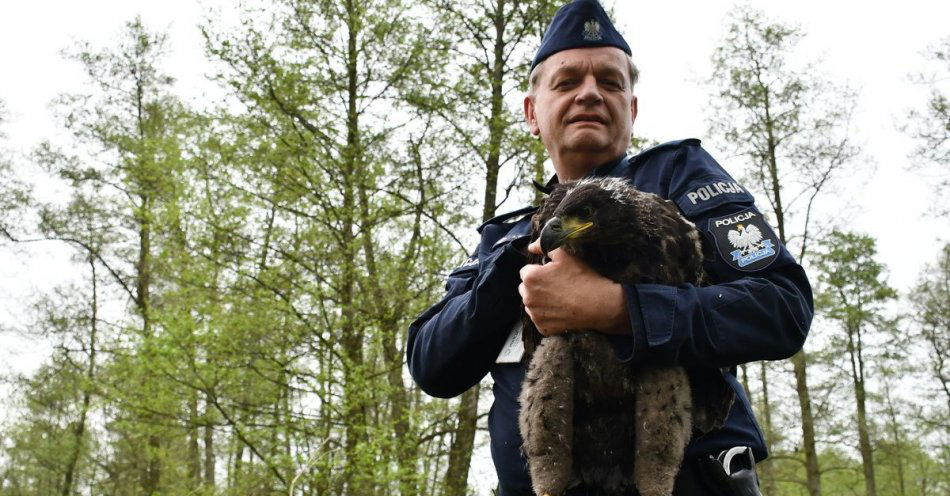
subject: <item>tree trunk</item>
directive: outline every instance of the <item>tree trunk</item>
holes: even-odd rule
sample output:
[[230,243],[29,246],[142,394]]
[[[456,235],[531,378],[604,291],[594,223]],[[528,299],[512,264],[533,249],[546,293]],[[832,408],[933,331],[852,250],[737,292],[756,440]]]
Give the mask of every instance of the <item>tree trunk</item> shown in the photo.
[[67,496],[72,495],[76,468],[81,454],[82,444],[84,440],[84,435],[91,397],[91,393],[87,389],[83,393],[80,416],[73,430],[74,441],[74,445],[66,466],[61,496]]
[[864,377],[864,371],[861,344],[860,328],[850,328],[848,332],[848,347],[852,368],[852,376],[854,385],[857,410],[857,423],[859,438],[859,448],[861,453],[866,492],[866,496],[876,496],[876,487],[874,469],[873,454],[868,431],[866,411],[866,397]]
[[[369,303],[373,318],[381,334],[381,345],[388,381],[389,422],[392,427],[392,449],[387,455],[395,458],[399,472],[397,476],[401,496],[417,495],[419,491],[416,474],[416,442],[412,437],[409,407],[409,392],[403,380],[403,353],[398,338],[400,334],[399,317],[404,314],[407,301],[403,296],[407,290],[407,279],[403,279],[396,288],[390,288],[391,295],[387,296],[386,289],[380,285],[383,280],[377,265],[376,246],[373,237],[374,220],[371,216],[370,207],[371,177],[359,182],[358,197],[359,201],[360,229],[368,283],[374,296]],[[425,182],[422,172],[421,157],[414,156],[415,168],[414,174],[420,193],[420,199],[413,212],[413,225],[409,241],[399,263],[401,273],[410,273],[410,267],[417,253],[418,242],[422,231],[421,225],[426,198],[425,193]],[[384,302],[391,302],[388,307]]]
[[[815,426],[807,380],[807,360],[803,349],[791,357],[796,381],[796,390],[799,400],[802,428],[802,444],[805,457],[806,477],[806,485],[809,496],[819,496],[821,492],[820,471],[815,440]],[[773,128],[768,87],[765,87],[765,113],[768,149],[768,157],[767,170],[771,188],[770,192],[780,239],[783,244],[787,245],[784,214],[784,206],[782,202],[780,176],[778,171],[777,146]],[[763,404],[768,404],[766,399]]]
[[[154,189],[148,184],[135,184],[143,191],[139,195],[140,204],[134,215],[138,224],[139,246],[136,263],[136,304],[142,319],[142,327],[143,339],[150,339],[152,331],[150,290],[151,286],[151,243],[152,227],[151,220],[153,201],[152,195]],[[160,457],[161,438],[153,432],[148,435],[146,454],[146,463],[142,483],[143,492],[149,496],[159,491],[162,470]],[[144,83],[140,78],[136,83],[136,104],[138,137],[143,144],[147,138]],[[144,423],[150,431],[159,423],[150,420],[148,413]],[[147,166],[146,157],[137,157],[138,166],[144,170]]]
[[204,460],[203,468],[204,470],[204,483],[207,489],[213,489],[215,486],[215,464],[214,433],[211,420],[212,408],[206,400],[204,418],[205,424],[203,428]]
[[80,416],[73,431],[74,437],[73,449],[67,463],[61,495],[66,496],[72,495],[76,468],[81,452],[92,395],[90,390],[95,381],[96,345],[98,318],[98,301],[97,278],[95,261],[91,255],[88,261],[91,271],[92,296],[90,310],[89,361],[86,372],[86,379],[87,383],[83,388],[82,405],[80,411]]
[[898,480],[899,496],[906,496],[904,468],[903,442],[897,417],[895,408],[891,398],[890,385],[885,381],[886,402],[888,417],[893,443],[893,452],[888,455],[894,459]]
[[360,459],[360,452],[367,443],[367,425],[366,398],[367,388],[363,350],[364,336],[357,322],[358,309],[355,297],[357,279],[356,256],[357,240],[354,231],[357,205],[355,195],[360,172],[361,150],[358,107],[358,36],[361,25],[360,10],[352,0],[346,0],[347,51],[346,56],[347,84],[347,131],[341,171],[343,182],[343,215],[341,239],[341,261],[342,281],[340,287],[341,327],[344,362],[344,375],[345,453],[346,461],[345,468],[346,494],[354,496],[365,496],[372,493],[372,467],[366,467],[366,460]]
[[505,0],[496,0],[494,13],[492,17],[495,30],[493,62],[490,78],[491,88],[491,107],[488,125],[489,136],[488,151],[486,162],[485,194],[483,204],[483,219],[487,220],[495,215],[497,188],[497,182],[500,165],[501,144],[506,127],[504,122],[505,114],[503,98],[504,68],[504,54],[505,44],[504,33],[507,20],[505,9]]
[[740,381],[742,385],[751,404],[755,404],[754,398],[752,393],[748,379],[748,375],[747,364],[743,363],[738,366],[740,377]]
[[869,434],[867,425],[865,392],[863,383],[856,383],[857,419],[859,432],[860,451],[862,456],[863,471],[865,479],[866,492],[867,496],[876,496],[876,487],[874,471],[873,453],[869,437]]
[[[772,419],[768,386],[768,369],[766,361],[760,361],[761,397],[762,397],[761,408],[765,438],[766,448],[770,454],[772,450],[774,433]],[[760,465],[762,473],[763,487],[765,496],[776,496],[775,477],[771,460],[766,460]]]
[[807,357],[803,349],[795,354],[791,359],[796,380],[796,390],[798,394],[802,425],[803,439],[803,449],[805,457],[806,479],[806,485],[809,496],[821,496],[821,488],[820,472],[815,441],[815,426],[807,380]]
[[[152,329],[150,291],[151,267],[151,224],[150,217],[152,201],[148,195],[141,195],[140,210],[137,214],[139,225],[139,250],[136,265],[136,305],[142,319],[142,327],[143,339],[147,341],[151,338]],[[160,455],[161,447],[161,439],[155,432],[150,432],[147,437],[146,462],[142,476],[142,488],[145,495],[151,495],[158,492],[162,471]],[[147,413],[144,423],[149,431],[153,431],[159,423],[149,420],[153,416]]]
[[[545,170],[544,165],[546,157],[546,152],[539,142],[537,142],[531,155],[533,159],[532,164],[532,168],[534,179],[536,182],[542,185],[546,184]],[[534,205],[540,205],[545,197],[544,193],[542,191],[535,189],[534,194]]]
[[[230,488],[237,488],[239,484],[243,468],[243,463],[244,445],[240,440],[236,434],[232,432],[233,454],[233,460],[232,469],[229,473],[231,482],[230,483]],[[231,429],[235,429],[233,425]]]
[[473,448],[476,429],[478,399],[480,387],[476,384],[462,395],[458,410],[458,420],[454,439],[451,446],[445,480],[444,496],[467,496],[467,477]]
[[[489,151],[486,162],[485,191],[482,220],[487,220],[495,215],[498,175],[499,171],[501,143],[504,131],[504,112],[503,99],[505,32],[506,21],[505,0],[496,0],[492,17],[495,30],[493,59],[491,78],[491,111],[488,124],[489,129]],[[464,496],[467,491],[467,480],[477,427],[478,402],[480,386],[477,384],[462,395],[457,412],[458,421],[449,456],[449,464],[445,480],[446,496]]]
[[199,443],[200,431],[198,411],[198,392],[194,390],[190,391],[188,416],[189,414],[188,427],[187,477],[189,489],[194,490],[200,486],[201,482],[201,464]]

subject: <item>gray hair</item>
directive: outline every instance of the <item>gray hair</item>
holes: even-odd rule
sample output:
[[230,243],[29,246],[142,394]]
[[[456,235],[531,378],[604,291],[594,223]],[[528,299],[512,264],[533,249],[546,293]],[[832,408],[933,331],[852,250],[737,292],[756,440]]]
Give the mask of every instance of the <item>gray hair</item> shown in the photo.
[[[531,71],[528,78],[529,86],[529,94],[533,95],[539,81],[541,71],[540,70],[541,68],[547,60],[547,58],[538,63]],[[630,55],[625,54],[628,65],[628,71],[631,90],[632,92],[634,86],[637,84],[639,76],[639,71]]]

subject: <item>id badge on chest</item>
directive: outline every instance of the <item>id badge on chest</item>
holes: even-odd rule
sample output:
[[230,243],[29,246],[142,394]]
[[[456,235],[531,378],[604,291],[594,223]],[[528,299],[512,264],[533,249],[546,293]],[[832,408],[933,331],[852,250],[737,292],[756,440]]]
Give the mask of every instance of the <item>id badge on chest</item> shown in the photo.
[[522,338],[522,333],[523,323],[519,318],[512,328],[496,360],[496,363],[519,363],[524,353],[524,344]]

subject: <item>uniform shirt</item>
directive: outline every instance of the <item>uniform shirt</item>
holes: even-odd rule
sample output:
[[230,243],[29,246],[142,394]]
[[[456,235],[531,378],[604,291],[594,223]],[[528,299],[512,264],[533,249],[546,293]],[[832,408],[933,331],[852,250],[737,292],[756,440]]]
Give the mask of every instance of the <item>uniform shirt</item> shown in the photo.
[[[660,145],[628,159],[622,157],[592,171],[590,175],[622,177],[640,190],[673,200],[685,216],[697,226],[710,250],[704,263],[710,286],[641,284],[623,286],[632,330],[630,336],[608,336],[619,359],[647,365],[677,365],[688,367],[694,391],[714,391],[718,387],[732,387],[737,395],[723,428],[701,436],[695,435],[687,447],[683,470],[695,470],[693,461],[738,445],[751,446],[758,461],[767,457],[764,440],[745,393],[735,376],[735,365],[758,360],[787,358],[801,349],[813,315],[812,293],[807,277],[756,209],[753,197],[721,168],[695,138]],[[468,261],[448,274],[445,297],[423,313],[410,325],[407,346],[408,367],[416,383],[429,395],[445,398],[455,397],[479,382],[488,372],[492,375],[494,400],[488,419],[492,455],[503,496],[532,495],[518,424],[518,400],[525,371],[523,363],[495,363],[508,334],[522,316],[519,270],[526,262],[524,248],[530,235],[530,215],[537,209],[526,208],[491,219],[478,228],[482,240]]]

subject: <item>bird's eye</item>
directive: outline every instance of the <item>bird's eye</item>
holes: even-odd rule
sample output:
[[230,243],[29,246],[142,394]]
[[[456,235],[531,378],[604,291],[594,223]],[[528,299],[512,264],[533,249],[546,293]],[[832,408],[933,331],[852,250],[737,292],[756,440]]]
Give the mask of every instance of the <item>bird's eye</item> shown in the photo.
[[590,218],[593,216],[593,212],[592,208],[588,206],[583,206],[579,211],[580,216],[584,218]]

